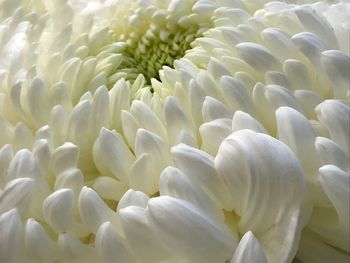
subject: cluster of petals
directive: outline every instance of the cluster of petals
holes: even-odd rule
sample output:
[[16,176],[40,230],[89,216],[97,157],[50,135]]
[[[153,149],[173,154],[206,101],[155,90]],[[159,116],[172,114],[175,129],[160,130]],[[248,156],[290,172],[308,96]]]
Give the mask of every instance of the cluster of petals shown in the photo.
[[[350,56],[350,4],[345,1],[299,3],[269,2],[262,0],[85,0],[0,0],[0,263],[91,263],[95,262],[146,263],[348,263],[350,258],[350,158]],[[149,79],[138,71],[137,60],[152,44],[155,51],[161,42],[163,49],[144,68],[160,74]],[[157,65],[157,57],[182,51],[177,43],[190,42],[190,48],[170,65]],[[135,55],[130,59],[125,47],[135,48]]]

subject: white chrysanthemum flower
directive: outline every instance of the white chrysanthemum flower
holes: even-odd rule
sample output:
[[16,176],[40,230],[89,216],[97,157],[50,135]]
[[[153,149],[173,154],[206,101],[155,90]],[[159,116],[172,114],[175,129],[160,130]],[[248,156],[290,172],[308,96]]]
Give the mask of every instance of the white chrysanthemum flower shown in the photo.
[[350,194],[349,159],[350,110],[349,106],[350,68],[349,48],[350,18],[350,4],[343,1],[307,3],[292,3],[246,0],[184,0],[26,1],[0,0],[0,263],[148,262],[153,263],[247,263],[348,262],[350,253],[349,198]]

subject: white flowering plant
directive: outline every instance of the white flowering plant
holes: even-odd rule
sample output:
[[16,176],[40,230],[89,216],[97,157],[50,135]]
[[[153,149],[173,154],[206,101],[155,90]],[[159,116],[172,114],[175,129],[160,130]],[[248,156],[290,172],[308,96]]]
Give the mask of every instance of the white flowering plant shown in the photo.
[[257,263],[347,263],[350,259],[350,178],[349,174],[350,94],[350,2],[338,0],[317,2],[293,0],[284,2],[256,0],[0,0],[0,263],[7,263]]

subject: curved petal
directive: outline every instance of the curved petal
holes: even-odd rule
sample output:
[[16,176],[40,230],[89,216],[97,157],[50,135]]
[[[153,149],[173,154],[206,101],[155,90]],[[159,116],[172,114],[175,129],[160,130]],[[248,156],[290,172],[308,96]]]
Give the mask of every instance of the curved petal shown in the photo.
[[224,208],[228,208],[232,207],[230,199],[230,195],[223,182],[219,176],[218,176],[214,166],[214,161],[213,157],[206,153],[198,149],[190,147],[184,144],[180,144],[171,148],[171,153],[173,158],[174,166],[178,168],[195,182],[220,206]]
[[55,253],[56,253],[54,244],[52,240],[45,231],[41,224],[31,218],[27,220],[25,228],[25,241],[26,251],[28,256],[32,261],[40,263],[50,263],[54,262],[56,257]]
[[170,255],[169,252],[162,244],[154,234],[151,229],[147,217],[147,213],[146,209],[136,206],[130,206],[119,210],[119,212],[124,232],[129,246],[135,255],[143,262],[157,262],[167,258]]
[[229,230],[223,225],[214,223],[205,216],[194,206],[186,201],[165,196],[150,199],[148,204],[147,215],[153,231],[156,235],[170,251],[176,255],[186,257],[197,262],[223,262],[230,258],[237,242],[233,237]]
[[128,252],[122,242],[122,238],[120,236],[115,230],[110,222],[105,222],[99,227],[96,234],[95,243],[95,247],[98,253],[101,257],[105,263],[121,262],[125,263],[130,262]]
[[255,237],[251,231],[247,231],[244,235],[240,241],[233,255],[233,258],[231,259],[231,263],[259,263],[267,263],[267,259],[266,259],[264,251],[259,242]]

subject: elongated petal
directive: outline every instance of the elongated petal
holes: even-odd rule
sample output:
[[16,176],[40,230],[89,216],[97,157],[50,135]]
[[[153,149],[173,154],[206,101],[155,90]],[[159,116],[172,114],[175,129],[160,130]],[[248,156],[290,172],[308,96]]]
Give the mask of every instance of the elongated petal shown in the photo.
[[116,225],[116,227],[120,226],[119,220],[116,215],[103,201],[98,195],[97,193],[90,188],[86,187],[83,187],[80,193],[79,200],[79,210],[82,221],[87,228],[94,233],[96,233],[100,225],[105,222],[109,221]]
[[259,242],[255,237],[251,231],[248,232],[244,234],[244,235],[240,241],[233,255],[233,258],[231,259],[231,263],[251,263],[256,262],[263,263],[267,263],[267,259],[266,259],[264,251]]
[[140,191],[136,191],[132,189],[129,189],[122,197],[118,203],[117,210],[117,212],[121,209],[125,208],[129,206],[138,206],[146,209],[149,198],[147,195]]
[[208,194],[216,201],[218,205],[227,208],[229,208],[233,206],[230,202],[230,196],[226,187],[220,177],[218,176],[214,166],[214,161],[213,157],[206,153],[195,148],[182,144],[176,146],[171,149],[174,165],[178,168],[188,176],[195,182]]
[[159,190],[161,196],[165,195],[185,200],[193,204],[206,213],[208,217],[212,217],[218,220],[223,220],[223,215],[221,209],[211,200],[209,196],[186,175],[179,169],[171,166],[170,166],[163,170],[160,179]]
[[214,223],[200,213],[196,207],[185,201],[165,196],[154,198],[149,201],[148,206],[147,216],[151,224],[152,230],[170,251],[176,255],[183,256],[198,262],[223,262],[230,258],[234,249],[236,242],[228,229],[222,225]]
[[268,133],[264,127],[255,119],[252,116],[245,112],[240,111],[236,111],[233,117],[232,124],[232,131],[234,132],[243,129],[249,129],[255,131],[255,132],[264,133],[268,134]]
[[297,9],[294,10],[306,31],[312,32],[318,35],[327,44],[328,48],[338,48],[338,44],[336,38],[334,34],[334,31],[331,26],[323,16],[321,16],[316,12],[309,6],[306,5],[295,8]]
[[317,105],[321,103],[324,99],[318,94],[315,92],[308,90],[297,90],[294,92],[294,96],[295,96],[305,115],[308,119],[317,119],[316,114],[314,110]]
[[73,222],[72,208],[73,210],[73,191],[70,189],[61,189],[48,196],[45,200],[43,204],[43,214],[46,221],[55,231],[59,233],[68,231],[72,226]]
[[299,207],[304,198],[306,184],[302,170],[299,162],[292,151],[283,143],[267,135],[254,132],[250,130],[243,130],[234,133],[225,139],[220,146],[218,153],[215,159],[215,166],[218,172],[224,179],[228,187],[233,198],[233,206],[236,213],[241,216],[239,224],[240,229],[248,231],[250,229],[260,233],[270,228],[274,223],[279,215],[290,208],[295,207]]
[[313,130],[310,124],[306,118],[299,112],[291,108],[287,107],[280,107],[276,112],[277,130],[278,128],[279,139],[290,147],[298,157],[303,167],[306,174],[310,176],[314,175],[318,169],[319,165],[319,161],[317,157],[316,150],[314,145],[315,139],[315,135]]
[[27,254],[29,258],[33,261],[40,263],[49,263],[54,262],[55,258],[55,249],[53,241],[51,239],[40,224],[36,221],[30,217],[27,221],[25,228],[25,245]]
[[321,161],[324,165],[328,164],[332,164],[340,168],[344,171],[348,171],[350,167],[350,161],[349,157],[343,150],[340,146],[333,141],[327,138],[321,137],[317,137],[315,142],[315,146],[320,157]]
[[226,101],[234,113],[236,110],[240,110],[252,115],[255,113],[254,105],[251,98],[249,94],[242,84],[236,79],[228,76],[225,76],[220,79],[220,84],[224,94]]
[[244,42],[237,45],[236,47],[238,50],[239,56],[246,62],[254,68],[261,71],[266,71],[271,70],[278,69],[279,62],[278,61],[269,50],[265,48],[265,47],[255,43],[248,42]]
[[95,142],[93,149],[93,155],[94,161],[97,167],[103,176],[104,175],[113,176],[119,180],[127,183],[128,181],[129,168],[133,162],[135,158],[125,143],[121,135],[115,132],[102,128],[100,134],[98,138]]
[[128,185],[113,178],[108,176],[100,176],[94,181],[93,186],[94,190],[103,198],[111,200],[119,200],[128,188]]
[[104,262],[108,263],[117,262],[126,262],[124,263],[130,262],[128,258],[128,252],[123,244],[120,236],[115,230],[110,222],[104,222],[99,228],[96,234],[95,247],[97,251],[101,258],[103,258]]
[[23,217],[26,213],[31,199],[35,184],[33,179],[29,178],[19,178],[10,181],[6,186],[2,193],[0,195],[0,214],[8,211],[16,207],[18,212]]
[[166,138],[166,131],[164,126],[154,112],[144,103],[140,101],[136,100],[132,103],[130,110],[131,114],[135,117],[140,124],[140,128],[143,128],[152,132],[163,138]]
[[165,102],[165,108],[164,108],[166,123],[166,128],[169,136],[169,140],[174,144],[177,142],[178,136],[181,130],[186,130],[191,131],[192,129],[191,124],[186,113],[183,108],[183,107],[178,100],[171,96],[168,96]]
[[232,113],[232,112],[226,105],[219,101],[211,97],[207,96],[204,101],[203,104],[202,111],[203,119],[206,123],[207,122],[220,118],[226,118],[231,119],[233,114]]
[[323,52],[321,58],[321,62],[327,73],[329,77],[333,82],[334,98],[338,99],[342,99],[346,97],[349,90],[349,85],[350,79],[349,75],[350,67],[350,60],[349,56],[342,52],[337,50],[328,50]]
[[149,195],[156,193],[158,189],[158,184],[160,172],[155,166],[157,165],[153,156],[147,153],[143,153],[142,155],[138,157],[136,161],[133,164],[130,169],[130,178],[129,176],[130,187],[136,190],[142,191]]
[[136,206],[130,206],[119,211],[125,235],[129,246],[136,256],[144,262],[157,262],[169,256],[169,252],[162,244],[154,234],[151,229],[147,217],[146,209]]
[[0,215],[0,262],[13,263],[24,262],[24,253],[23,227],[19,215],[16,209],[13,209]]
[[349,137],[350,129],[350,118],[347,117],[350,115],[350,108],[342,103],[335,100],[327,100],[322,103],[318,105],[315,109],[319,120],[324,124],[325,124],[329,131],[332,139],[334,141],[349,155],[349,145],[350,141]]
[[297,257],[303,261],[301,262],[312,262],[327,263],[331,262],[348,263],[349,257],[348,253],[343,252],[330,246],[321,240],[318,235],[315,234],[309,230],[304,230],[303,233],[298,252]]
[[10,164],[10,162],[13,156],[13,150],[11,145],[9,144],[5,144],[0,150],[0,186],[2,189],[3,185],[4,187],[7,170]]
[[67,233],[66,233],[59,235],[58,241],[58,245],[60,253],[65,261],[65,262],[70,263],[78,262],[80,261],[88,263],[98,262],[100,260],[95,250],[91,247],[84,244],[78,239],[77,239],[73,236]]
[[218,119],[202,124],[199,129],[202,141],[201,149],[209,153],[210,154],[214,155],[216,154],[220,144],[224,138],[228,136],[232,131],[231,129],[232,123],[233,122],[229,119]]
[[53,168],[55,172],[57,175],[61,172],[68,169],[76,167],[79,160],[79,156],[80,152],[78,147],[75,145],[71,143],[68,142],[57,148],[53,154]]
[[341,224],[346,227],[345,231],[350,232],[348,223],[350,219],[349,211],[347,208],[350,201],[350,189],[349,187],[350,183],[350,179],[349,174],[343,171],[337,167],[333,165],[325,165],[319,169],[320,173],[320,180],[323,188],[336,210],[338,214],[339,218]]

